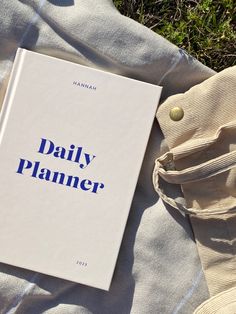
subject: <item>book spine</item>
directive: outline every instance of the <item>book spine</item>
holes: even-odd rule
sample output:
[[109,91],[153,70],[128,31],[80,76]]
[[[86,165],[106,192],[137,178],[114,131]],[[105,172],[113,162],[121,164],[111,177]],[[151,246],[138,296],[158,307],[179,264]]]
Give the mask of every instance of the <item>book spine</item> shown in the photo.
[[3,103],[0,115],[0,146],[1,144],[4,131],[6,123],[7,123],[8,117],[14,97],[15,92],[20,75],[23,62],[24,54],[25,54],[25,50],[21,48],[18,48],[14,62],[11,73],[8,85]]

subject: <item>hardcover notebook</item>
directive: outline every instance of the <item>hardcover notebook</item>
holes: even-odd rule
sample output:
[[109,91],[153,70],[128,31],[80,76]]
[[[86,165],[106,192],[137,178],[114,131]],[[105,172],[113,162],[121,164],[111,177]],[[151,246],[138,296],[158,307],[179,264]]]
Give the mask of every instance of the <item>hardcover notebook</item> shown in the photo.
[[0,262],[17,266],[99,288],[109,290],[123,234],[142,162],[161,92],[161,87],[141,82],[22,49],[18,49],[0,117],[0,216]]

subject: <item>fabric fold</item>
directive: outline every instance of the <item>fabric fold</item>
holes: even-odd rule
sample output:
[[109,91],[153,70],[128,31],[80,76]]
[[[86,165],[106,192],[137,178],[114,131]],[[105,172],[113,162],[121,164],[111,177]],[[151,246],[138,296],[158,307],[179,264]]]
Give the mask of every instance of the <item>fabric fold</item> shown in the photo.
[[[235,117],[236,77],[236,67],[231,67],[215,75],[202,83],[195,86],[185,93],[169,97],[159,108],[156,115],[170,150],[156,159],[153,175],[154,186],[158,194],[168,203],[189,216],[198,248],[199,254],[211,297],[221,293],[220,295],[211,299],[198,308],[194,313],[236,313],[235,297],[236,275],[236,191],[236,121]],[[174,197],[165,193],[165,187],[160,178],[171,185],[180,185],[182,193]],[[178,121],[171,120],[170,110],[178,105],[184,113],[183,117]]]

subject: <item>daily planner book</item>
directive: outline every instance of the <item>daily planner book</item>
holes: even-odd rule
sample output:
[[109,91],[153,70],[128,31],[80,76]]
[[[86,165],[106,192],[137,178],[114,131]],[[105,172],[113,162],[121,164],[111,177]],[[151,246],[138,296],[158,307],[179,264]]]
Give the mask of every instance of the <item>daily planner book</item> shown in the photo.
[[161,87],[131,79],[26,50],[20,48],[17,52],[0,116],[0,247],[0,262],[28,269],[106,290],[109,290],[120,246],[141,166],[161,92]]

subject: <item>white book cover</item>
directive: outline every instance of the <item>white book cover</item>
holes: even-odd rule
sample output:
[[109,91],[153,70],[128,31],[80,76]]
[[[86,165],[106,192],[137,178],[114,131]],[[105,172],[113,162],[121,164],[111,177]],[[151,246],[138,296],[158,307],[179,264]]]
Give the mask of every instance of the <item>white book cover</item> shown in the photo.
[[99,288],[109,290],[120,246],[141,166],[161,92],[161,87],[83,66],[19,48],[14,63],[0,118],[0,216],[0,262],[9,264]]

